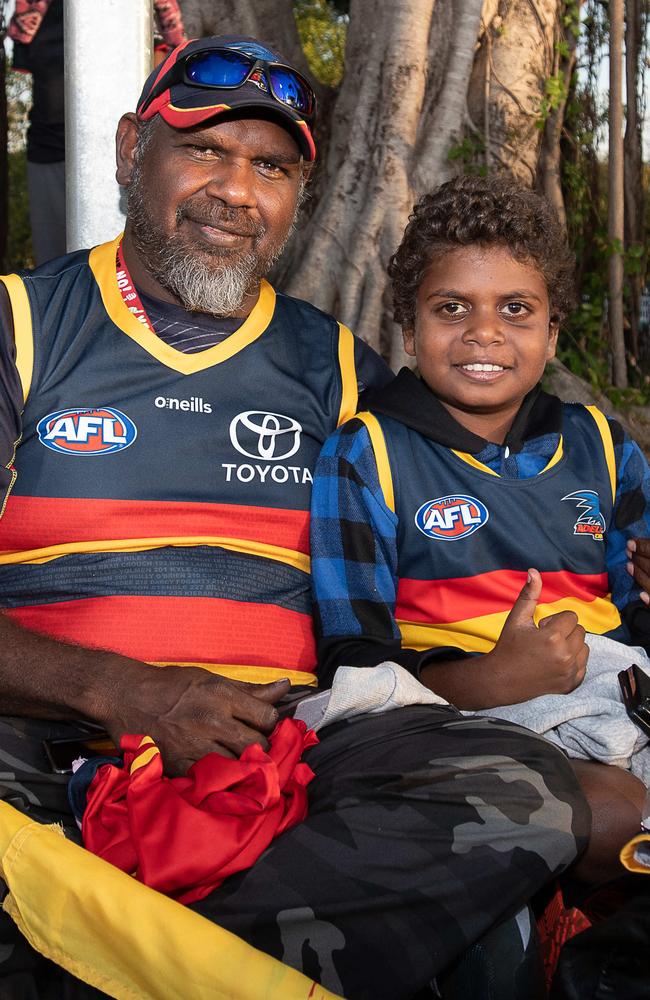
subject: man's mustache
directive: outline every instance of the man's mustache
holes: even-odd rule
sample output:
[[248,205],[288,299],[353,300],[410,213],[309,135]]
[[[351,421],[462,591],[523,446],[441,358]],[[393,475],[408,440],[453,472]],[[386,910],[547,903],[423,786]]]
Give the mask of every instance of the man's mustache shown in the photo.
[[188,200],[179,206],[176,213],[177,224],[187,219],[196,224],[210,226],[249,237],[258,238],[264,234],[265,228],[261,222],[256,222],[250,218],[245,209],[231,208],[227,206],[217,206],[211,207],[194,205]]

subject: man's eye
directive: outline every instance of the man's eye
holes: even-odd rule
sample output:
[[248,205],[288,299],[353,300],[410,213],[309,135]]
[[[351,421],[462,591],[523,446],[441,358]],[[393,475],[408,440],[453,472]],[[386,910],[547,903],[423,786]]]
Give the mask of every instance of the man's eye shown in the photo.
[[207,147],[192,145],[187,147],[192,154],[192,155],[201,159],[212,159],[217,155],[215,150]]
[[259,170],[268,176],[275,177],[283,176],[285,172],[278,164],[270,161],[258,161],[257,165]]

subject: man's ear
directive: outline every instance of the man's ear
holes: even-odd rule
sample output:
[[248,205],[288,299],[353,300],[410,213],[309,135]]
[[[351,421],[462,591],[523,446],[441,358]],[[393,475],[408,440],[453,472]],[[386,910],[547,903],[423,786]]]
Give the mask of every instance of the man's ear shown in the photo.
[[303,182],[305,185],[309,184],[313,176],[315,167],[315,163],[312,161],[307,162],[303,162],[302,169],[302,174]]
[[405,352],[410,356],[414,357],[416,356],[415,341],[415,332],[414,328],[403,327],[402,332]]
[[118,124],[116,135],[116,160],[117,164],[116,179],[119,185],[126,187],[130,184],[134,163],[135,148],[138,136],[138,123],[135,113],[128,113],[122,116]]
[[546,360],[548,361],[555,357],[559,332],[560,320],[559,316],[551,316],[549,322],[548,338]]

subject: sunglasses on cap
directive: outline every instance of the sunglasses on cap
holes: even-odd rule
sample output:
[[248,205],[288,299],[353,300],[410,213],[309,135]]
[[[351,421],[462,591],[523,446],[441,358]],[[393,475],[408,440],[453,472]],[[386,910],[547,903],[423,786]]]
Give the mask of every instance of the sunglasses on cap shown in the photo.
[[315,95],[309,82],[290,66],[265,60],[232,48],[215,48],[191,54],[178,60],[157,83],[139,110],[142,115],[154,99],[175,83],[182,82],[191,87],[221,90],[236,89],[248,82],[253,82],[265,92],[270,94],[277,102],[302,115],[309,116],[314,115],[316,104]]

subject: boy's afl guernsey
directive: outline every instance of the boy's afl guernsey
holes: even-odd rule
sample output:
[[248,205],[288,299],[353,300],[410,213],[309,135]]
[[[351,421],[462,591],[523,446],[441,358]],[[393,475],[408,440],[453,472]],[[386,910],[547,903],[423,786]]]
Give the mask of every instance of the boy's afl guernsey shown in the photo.
[[17,476],[0,523],[0,605],[22,626],[61,640],[107,649],[150,662],[206,665],[228,675],[261,682],[288,675],[295,683],[312,683],[316,659],[311,620],[308,519],[313,466],[324,438],[356,409],[357,395],[352,333],[309,304],[277,294],[263,281],[258,303],[240,328],[219,344],[196,354],[182,354],[162,341],[131,312],[120,294],[116,269],[117,241],[52,262],[29,275],[4,278],[14,311],[18,366],[26,399],[21,440],[15,460]]
[[359,415],[369,429],[386,504],[397,514],[398,585],[395,612],[403,646],[420,650],[448,645],[479,654],[491,651],[532,566],[541,572],[543,585],[534,620],[565,610],[574,610],[585,630],[598,634],[611,633],[621,625],[619,612],[610,600],[604,538],[612,515],[616,481],[612,440],[606,417],[594,407],[564,403],[562,436],[555,455],[540,474],[526,479],[504,479],[469,454],[457,452],[428,439],[392,418],[367,413]]

